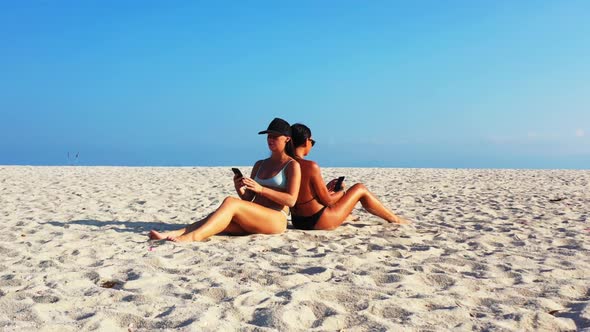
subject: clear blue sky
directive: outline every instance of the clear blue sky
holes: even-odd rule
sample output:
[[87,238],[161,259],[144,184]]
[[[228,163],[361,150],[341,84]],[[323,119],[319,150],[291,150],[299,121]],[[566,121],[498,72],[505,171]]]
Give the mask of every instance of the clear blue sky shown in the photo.
[[79,152],[79,165],[250,165],[268,154],[264,136],[257,135],[274,116],[309,125],[318,143],[309,157],[324,166],[531,168],[590,168],[590,1],[208,1],[1,1],[0,11],[0,164],[67,165],[67,152]]

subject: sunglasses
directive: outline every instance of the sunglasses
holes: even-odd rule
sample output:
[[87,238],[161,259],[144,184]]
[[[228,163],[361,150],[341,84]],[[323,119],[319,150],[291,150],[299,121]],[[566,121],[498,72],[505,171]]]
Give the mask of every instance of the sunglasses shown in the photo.
[[312,148],[316,143],[317,142],[313,139],[309,138],[309,141],[311,142]]

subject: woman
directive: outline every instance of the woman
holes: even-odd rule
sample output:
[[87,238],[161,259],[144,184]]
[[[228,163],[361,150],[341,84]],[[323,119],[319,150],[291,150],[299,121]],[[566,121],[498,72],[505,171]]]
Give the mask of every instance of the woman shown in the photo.
[[301,175],[299,163],[293,159],[293,150],[290,125],[283,119],[275,118],[269,125],[267,130],[258,133],[267,135],[267,143],[271,153],[270,158],[256,162],[252,170],[251,177],[234,176],[234,186],[240,198],[227,197],[218,209],[204,219],[178,230],[162,233],[152,230],[149,234],[150,239],[165,239],[176,242],[195,241],[202,241],[213,235],[223,232],[234,234],[278,234],[284,232],[287,225],[288,207],[292,207],[296,201],[299,191]]
[[357,183],[348,190],[332,191],[336,180],[332,180],[326,187],[319,166],[313,161],[303,160],[315,144],[309,128],[302,124],[296,124],[291,127],[293,140],[295,147],[295,159],[299,162],[301,169],[301,185],[297,201],[292,209],[292,223],[295,228],[306,230],[330,230],[334,229],[343,223],[359,201],[367,211],[392,223],[403,224],[410,224],[407,220],[397,216],[383,205],[363,184]]

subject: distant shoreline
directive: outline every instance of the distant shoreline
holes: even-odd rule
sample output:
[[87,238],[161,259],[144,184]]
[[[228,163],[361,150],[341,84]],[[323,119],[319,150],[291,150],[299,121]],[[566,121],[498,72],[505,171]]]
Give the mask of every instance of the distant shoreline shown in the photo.
[[[408,167],[386,166],[327,166],[319,165],[323,168],[338,169],[404,169],[441,170],[517,170],[546,171],[590,171],[590,168],[520,168],[500,167],[496,168],[492,167]],[[236,165],[232,164],[224,165],[99,165],[77,165],[49,164],[45,165],[27,164],[0,164],[0,167],[108,167],[115,168],[119,167],[124,168],[213,168],[236,167],[252,167],[252,165]]]

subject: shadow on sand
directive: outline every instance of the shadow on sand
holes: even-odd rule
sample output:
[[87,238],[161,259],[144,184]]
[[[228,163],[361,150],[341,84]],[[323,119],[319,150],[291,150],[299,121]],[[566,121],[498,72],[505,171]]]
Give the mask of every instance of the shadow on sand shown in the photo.
[[63,221],[50,221],[40,224],[48,224],[57,227],[68,228],[72,225],[80,225],[101,228],[105,230],[112,230],[123,233],[134,233],[147,235],[148,232],[153,229],[160,231],[167,231],[180,228],[185,225],[173,224],[168,224],[160,222],[132,221],[127,221],[109,220],[105,221],[89,219],[83,220],[76,220],[61,222]]
[[589,302],[590,300],[590,289],[586,292],[586,296],[575,301],[566,306],[568,310],[561,311],[554,314],[554,316],[568,318],[572,319],[575,323],[578,330],[582,331],[582,330],[586,331],[587,328],[590,328],[590,319],[588,319],[586,315],[583,314],[583,312],[588,311],[587,306],[590,306]]

